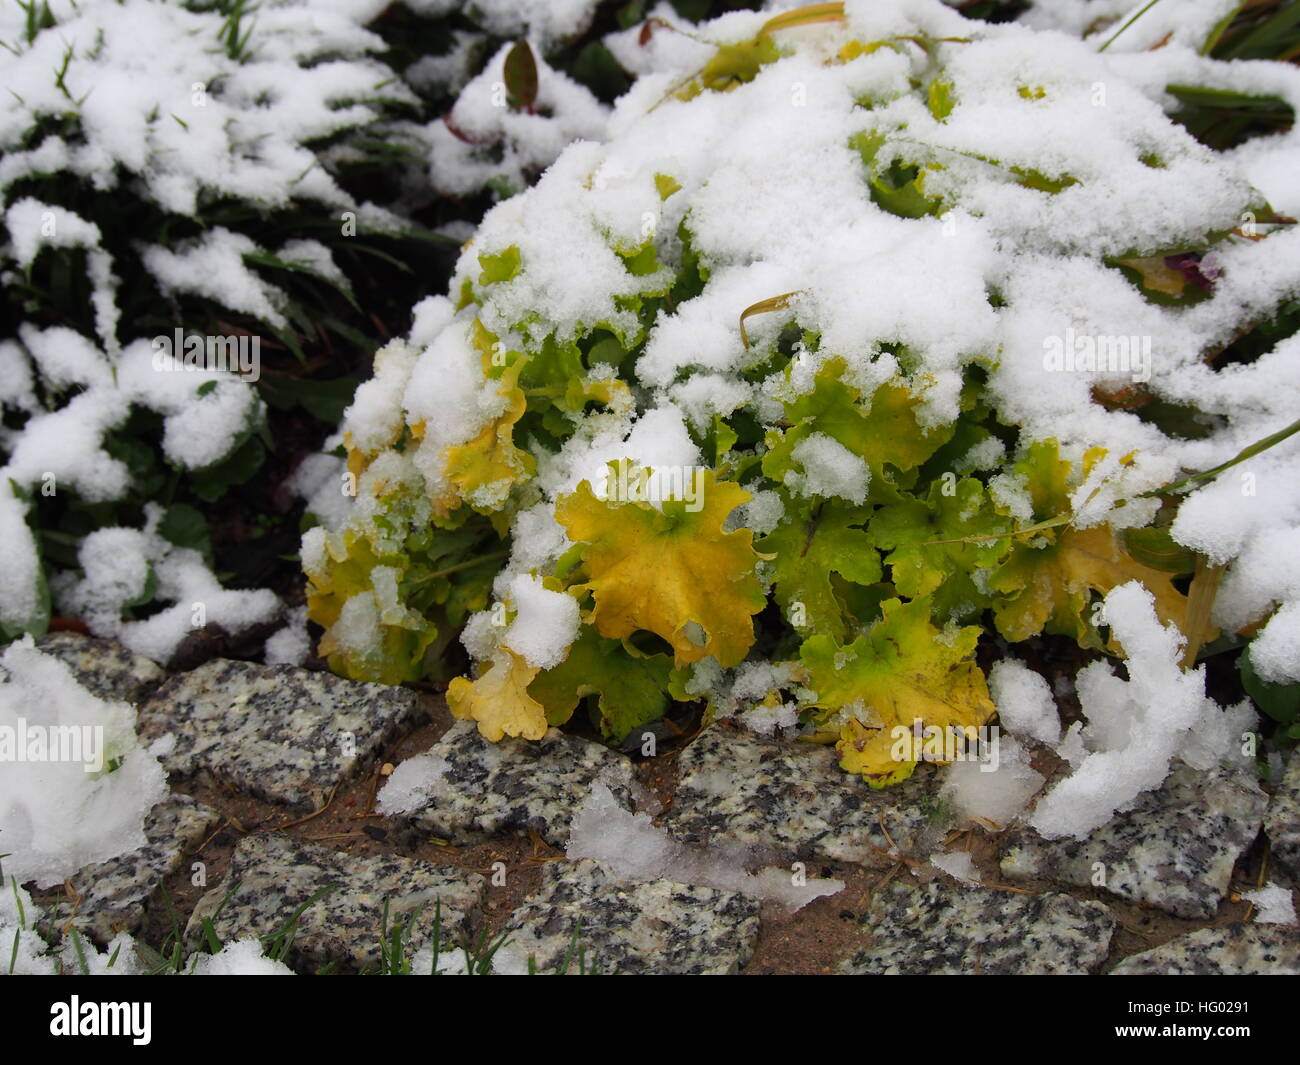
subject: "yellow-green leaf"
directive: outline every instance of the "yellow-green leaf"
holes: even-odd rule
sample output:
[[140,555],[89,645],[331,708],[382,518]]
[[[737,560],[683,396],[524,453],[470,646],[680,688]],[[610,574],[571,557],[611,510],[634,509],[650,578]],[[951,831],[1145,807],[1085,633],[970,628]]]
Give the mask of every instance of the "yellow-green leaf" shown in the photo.
[[[673,646],[677,667],[713,655],[723,666],[734,666],[743,659],[754,639],[752,616],[762,610],[765,600],[755,569],[759,556],[754,552],[750,530],[723,531],[723,524],[732,510],[752,497],[736,483],[718,481],[712,471],[703,470],[698,501],[666,500],[659,509],[647,502],[600,500],[586,481],[556,504],[556,517],[572,541],[582,544],[582,558],[595,604],[592,621],[603,636],[621,640],[642,629],[656,634]],[[616,478],[621,464],[610,463]]]

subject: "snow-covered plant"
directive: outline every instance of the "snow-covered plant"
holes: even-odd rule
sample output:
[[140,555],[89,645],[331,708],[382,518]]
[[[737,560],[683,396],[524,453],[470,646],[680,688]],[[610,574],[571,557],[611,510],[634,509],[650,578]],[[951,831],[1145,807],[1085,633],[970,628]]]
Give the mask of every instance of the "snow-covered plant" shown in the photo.
[[[602,45],[595,66],[581,36],[595,19],[595,0],[553,5],[411,3],[404,8],[373,1],[238,0],[17,0],[0,9],[0,68],[10,91],[0,123],[0,261],[10,326],[0,333],[0,521],[14,546],[0,606],[0,637],[44,628],[50,613],[50,580],[64,593],[53,609],[83,616],[97,634],[128,638],[135,649],[166,659],[186,632],[210,621],[232,632],[272,621],[280,607],[267,593],[224,598],[218,615],[180,624],[194,584],[216,589],[207,526],[210,505],[257,474],[274,445],[264,403],[333,425],[389,323],[400,328],[409,306],[445,270],[446,255],[487,202],[525,187],[574,136],[599,136],[608,113],[589,90],[547,64],[547,55],[596,83],[616,65]],[[194,353],[229,355],[237,344],[243,382],[228,373],[170,372]],[[81,542],[91,530],[111,530],[115,549],[134,548],[110,575],[106,552]],[[99,578],[87,571],[85,554],[94,555]],[[163,509],[142,524],[147,503]],[[161,604],[169,619],[149,616]]]
[[346,320],[359,266],[416,229],[389,212],[357,199],[343,180],[348,159],[365,152],[363,139],[414,107],[416,97],[374,54],[384,41],[364,28],[382,4],[160,0],[36,0],[0,7],[0,71],[9,94],[0,116],[0,265],[11,332],[0,336],[0,515],[7,551],[0,604],[0,636],[45,628],[53,584],[58,608],[85,616],[97,634],[120,635],[156,602],[186,619],[151,617],[133,647],[165,660],[185,633],[206,623],[189,615],[222,599],[212,621],[233,630],[274,619],[280,604],[271,593],[223,593],[211,572],[206,524],[191,503],[214,500],[255,473],[266,455],[265,407],[256,387],[263,361],[334,337],[369,346]]
[[1300,70],[1275,62],[1224,63],[1200,53],[1231,6],[1206,5],[1150,42],[1134,31],[1162,10],[1089,36],[968,20],[939,2],[849,1],[775,14],[734,13],[699,27],[674,23],[670,10],[608,42],[638,82],[616,105],[606,142],[571,144],[534,188],[495,207],[462,254],[449,297],[422,302],[410,338],[387,346],[343,423],[356,503],[303,541],[310,616],[327,630],[319,648],[338,672],[391,682],[433,674],[444,645],[459,628],[476,669],[450,682],[449,705],[489,737],[538,737],[586,704],[605,735],[618,740],[681,701],[705,699],[713,716],[758,712],[765,726],[800,721],[810,737],[837,745],[845,769],[878,786],[908,776],[917,758],[896,748],[894,726],[968,730],[996,712],[973,652],[982,637],[1068,636],[1095,653],[1140,655],[1169,641],[1105,613],[1111,590],[1137,581],[1145,596],[1112,599],[1182,629],[1181,669],[1209,642],[1257,630],[1252,661],[1270,682],[1300,680],[1300,590],[1256,556],[1300,535],[1300,482],[1292,475],[1300,394],[1300,235],[1294,226],[1300,134],[1284,126],[1229,147],[1198,126],[1207,92],[1292,110],[1300,100]]

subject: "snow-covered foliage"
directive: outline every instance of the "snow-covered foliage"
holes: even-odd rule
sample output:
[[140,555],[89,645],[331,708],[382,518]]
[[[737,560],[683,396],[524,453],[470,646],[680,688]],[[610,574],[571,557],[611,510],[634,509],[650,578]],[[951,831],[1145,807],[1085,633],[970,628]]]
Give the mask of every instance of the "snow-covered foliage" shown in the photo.
[[[600,136],[608,111],[589,90],[547,64],[545,55],[585,31],[594,13],[591,0],[536,5],[411,2],[417,41],[445,43],[449,50],[407,62],[404,17],[377,0],[53,0],[0,7],[0,68],[8,93],[0,118],[0,276],[16,328],[0,337],[0,525],[10,550],[0,573],[0,634],[43,630],[51,611],[88,612],[93,632],[120,637],[137,650],[166,661],[190,630],[212,622],[231,632],[272,621],[279,609],[264,592],[224,596],[220,619],[192,591],[218,589],[195,513],[256,473],[267,451],[265,399],[312,409],[299,369],[309,345],[336,343],[369,356],[375,308],[359,301],[389,293],[394,276],[416,278],[439,239],[451,246],[468,223],[443,222],[441,236],[423,230],[410,213],[429,202],[429,184],[460,197],[509,195],[536,177],[574,136]],[[505,94],[505,36],[532,40],[538,88],[525,106]],[[256,385],[267,362],[295,387],[268,393]],[[101,577],[110,552],[120,560],[107,586],[83,566],[94,555]],[[140,524],[144,504],[184,505]],[[90,547],[76,541],[91,528],[112,533]],[[206,621],[181,621],[198,603],[209,611]]]
[[[734,668],[778,664],[786,673],[749,699],[763,730],[788,723],[787,700],[805,727],[838,744],[844,766],[878,785],[907,775],[916,761],[883,753],[894,724],[973,729],[996,709],[971,655],[984,611],[1011,642],[1047,631],[1131,660],[1129,685],[1149,676],[1199,686],[1169,645],[1179,624],[1197,647],[1217,634],[1171,579],[1201,564],[1228,567],[1212,622],[1229,635],[1260,626],[1258,668],[1265,681],[1296,680],[1298,600],[1289,583],[1258,579],[1259,557],[1300,529],[1293,437],[1219,476],[1172,490],[1179,477],[1221,465],[1296,420],[1299,268],[1296,129],[1219,145],[1197,123],[1196,91],[1300,104],[1300,70],[1274,62],[1226,63],[1199,53],[1227,9],[1213,2],[1128,35],[1077,20],[1080,6],[1039,4],[1040,28],[972,22],[936,0],[851,2],[800,15],[733,13],[701,27],[674,26],[671,9],[607,42],[637,80],[609,117],[604,140],[569,144],[535,187],[494,207],[464,250],[448,297],[423,302],[410,338],[387,349],[342,425],[358,499],[303,542],[310,616],[328,629],[320,651],[349,675],[394,680],[430,673],[446,636],[462,627],[478,678],[452,680],[450,704],[490,735],[538,736],[593,694],[601,727],[615,738],[662,714],[669,700],[709,699],[714,715],[736,712]],[[1047,695],[1006,671],[995,686],[1028,739],[1055,739]],[[1151,721],[1162,739],[1135,787],[1156,787],[1205,700],[1202,688],[1177,722]],[[1110,690],[1094,665],[1083,679],[1096,713],[1143,697]],[[575,600],[582,624],[529,605],[541,591]],[[1041,779],[1017,756],[1026,802]],[[1131,597],[1154,596],[1153,635]]]

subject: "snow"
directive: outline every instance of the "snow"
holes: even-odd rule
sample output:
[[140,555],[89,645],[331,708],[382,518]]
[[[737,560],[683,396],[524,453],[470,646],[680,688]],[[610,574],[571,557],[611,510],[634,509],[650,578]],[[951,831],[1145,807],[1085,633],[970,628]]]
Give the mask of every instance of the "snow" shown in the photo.
[[25,323],[19,327],[19,336],[45,382],[54,388],[62,390],[72,385],[95,386],[111,385],[113,377],[112,368],[106,358],[91,341],[70,329],[58,326],[39,330]]
[[865,503],[870,474],[865,461],[828,435],[817,432],[800,441],[792,450],[793,459],[803,467],[803,474],[790,473],[786,478],[787,485],[803,495],[818,497],[838,497],[856,505]]
[[1250,652],[1251,660],[1261,678],[1268,682],[1282,684],[1292,684],[1300,682],[1300,602],[1294,600],[1279,610],[1251,644]]
[[938,852],[931,854],[929,860],[931,865],[964,883],[974,884],[979,882],[979,876],[970,853],[965,851],[955,851],[953,852]]
[[515,605],[516,615],[502,637],[502,643],[525,659],[529,665],[539,669],[549,669],[561,663],[567,656],[569,647],[577,637],[580,623],[578,603],[571,595],[545,588],[539,578],[521,574],[510,580],[508,598]]
[[41,621],[42,605],[40,593],[41,565],[34,539],[25,519],[26,507],[14,493],[12,486],[7,480],[0,480],[0,542],[5,545],[5,564],[0,567],[0,624],[12,630],[27,629]]
[[324,443],[325,452],[305,455],[285,483],[286,489],[305,501],[305,510],[319,519],[324,527],[333,530],[344,524],[352,508],[353,497],[346,491],[348,484],[344,479],[347,461],[326,452],[339,443],[338,439],[332,438]]
[[608,111],[586,88],[549,66],[534,48],[538,79],[537,97],[532,111],[509,107],[504,71],[505,58],[514,44],[504,44],[479,74],[465,84],[449,114],[432,122],[426,130],[430,146],[430,178],[436,190],[455,196],[476,193],[491,181],[505,179],[514,190],[526,189],[531,176],[548,167],[573,139],[600,139],[603,134]]
[[159,246],[148,246],[142,249],[143,261],[165,294],[179,292],[208,297],[221,305],[263,320],[278,328],[285,328],[288,323],[278,304],[283,302],[282,295],[244,263],[244,257],[257,251],[257,245],[246,235],[216,225],[200,237],[184,243],[176,250]]
[[433,792],[450,766],[441,755],[426,753],[405,760],[396,766],[378,794],[377,809],[387,816],[411,813],[428,805]]
[[495,36],[508,37],[524,34],[534,35],[548,48],[580,32],[590,23],[596,8],[595,0],[474,0],[473,7],[476,22]]
[[266,641],[264,660],[269,665],[285,665],[300,666],[310,658],[314,649],[307,627],[307,615],[305,607],[296,607],[288,612],[286,625],[271,635]]
[[741,723],[754,732],[760,735],[772,735],[777,729],[792,730],[798,727],[798,708],[794,702],[773,705],[761,704],[753,706],[740,717]]
[[1000,723],[1015,736],[1052,746],[1060,742],[1061,726],[1055,701],[1046,679],[1017,660],[1006,658],[993,664],[987,678],[990,693],[997,708]]
[[43,913],[25,889],[21,887],[16,876],[5,874],[0,880],[0,942],[6,946],[0,957],[0,974],[17,975],[52,975],[58,972],[56,960],[48,955],[47,943],[32,929]]
[[5,224],[12,242],[15,260],[21,268],[29,268],[40,250],[45,247],[73,247],[94,248],[99,245],[102,235],[98,226],[59,206],[47,204],[30,197],[25,197],[12,203],[6,212]]
[[[36,649],[29,636],[10,645],[0,657],[0,732],[14,738],[15,753],[20,747],[30,756],[44,749],[46,760],[10,760],[0,780],[0,847],[9,854],[4,860],[5,873],[45,888],[59,883],[87,864],[105,861],[145,845],[144,817],[167,793],[164,771],[155,758],[135,743],[135,711],[126,703],[101,700],[80,686],[65,663]],[[81,738],[80,751],[61,747],[54,760],[55,728]],[[37,748],[30,742],[34,734],[49,737]]]
[[789,871],[769,866],[754,874],[744,867],[757,858],[748,848],[718,843],[698,849],[681,844],[653,825],[647,813],[630,813],[621,807],[606,785],[596,782],[573,820],[565,856],[571,860],[590,858],[606,863],[618,877],[637,882],[666,879],[674,882],[740,892],[784,907],[791,914],[817,898],[837,894],[846,885],[840,880],[811,878],[798,885]]
[[1257,923],[1295,925],[1297,921],[1292,891],[1288,888],[1271,881],[1263,887],[1242,893],[1242,899],[1254,904],[1256,908],[1254,919]]
[[[61,572],[52,583],[56,601],[64,613],[82,617],[95,635],[114,638],[130,650],[165,664],[188,634],[211,623],[232,634],[277,619],[284,607],[270,590],[224,590],[196,550],[174,546],[156,532],[163,513],[158,504],[146,504],[144,528],[110,527],[97,530],[84,539],[78,553],[82,573]],[[154,602],[169,605],[140,620],[122,619],[123,610],[139,598],[142,577],[150,571],[155,579]]]
[[1087,724],[1079,735],[1087,751],[1070,775],[1055,784],[1034,808],[1029,823],[1046,838],[1081,837],[1104,824],[1144,792],[1158,788],[1168,775],[1174,757],[1182,757],[1196,768],[1207,769],[1221,759],[1240,758],[1240,735],[1251,719],[1248,705],[1241,705],[1226,713],[1205,694],[1205,667],[1184,671],[1179,664],[1184,640],[1175,627],[1162,626],[1155,616],[1152,594],[1132,581],[1113,589],[1105,599],[1106,615],[1127,656],[1128,680],[1120,679],[1106,662],[1093,662],[1081,669],[1076,680],[1079,699]]
[[964,818],[982,818],[1001,826],[1009,825],[1019,817],[1044,783],[1044,777],[1031,767],[1027,751],[1011,736],[1001,735],[996,738],[996,757],[987,762],[972,760],[954,761],[944,772],[941,794]]
[[65,938],[59,956],[62,973],[67,974],[97,976],[102,975],[130,976],[145,975],[148,971],[137,953],[135,940],[130,934],[123,932],[114,937],[101,952],[88,937],[80,936],[80,955],[71,935]]
[[190,960],[189,973],[198,976],[229,976],[294,975],[293,970],[283,963],[264,956],[261,942],[252,936],[225,943],[217,954],[195,954]]

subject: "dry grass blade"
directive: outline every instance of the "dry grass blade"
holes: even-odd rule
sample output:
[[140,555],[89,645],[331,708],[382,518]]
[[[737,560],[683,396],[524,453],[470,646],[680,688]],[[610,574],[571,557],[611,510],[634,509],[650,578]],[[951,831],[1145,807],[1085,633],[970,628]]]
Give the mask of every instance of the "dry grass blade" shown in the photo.
[[768,33],[824,22],[845,20],[844,6],[842,2],[828,2],[809,5],[780,14],[767,21],[763,26],[761,32]]
[[745,348],[749,348],[749,339],[745,326],[745,322],[748,317],[787,308],[791,299],[802,291],[796,290],[753,303],[742,312],[739,319],[739,326],[742,342]]

